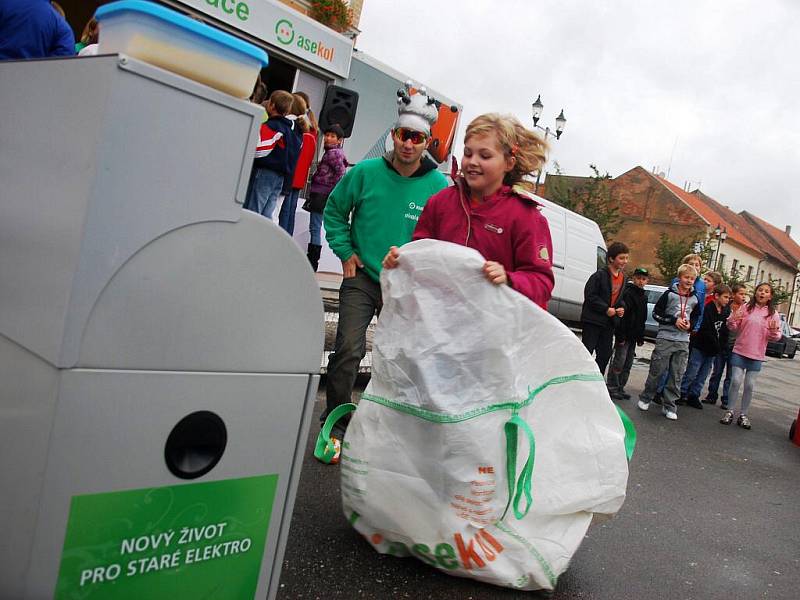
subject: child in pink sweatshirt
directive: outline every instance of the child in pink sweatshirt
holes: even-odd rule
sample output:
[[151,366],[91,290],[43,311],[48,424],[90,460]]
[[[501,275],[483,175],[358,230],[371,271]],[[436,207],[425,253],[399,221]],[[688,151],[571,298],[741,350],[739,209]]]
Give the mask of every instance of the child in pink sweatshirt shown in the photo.
[[[524,177],[541,168],[545,160],[546,144],[537,134],[526,129],[515,117],[490,113],[477,117],[467,126],[461,175],[453,173],[455,184],[430,197],[423,210],[413,235],[413,240],[431,238],[459,244],[476,249],[486,258],[482,271],[487,280],[496,285],[508,285],[546,310],[554,285],[552,266],[552,244],[548,222],[541,213],[539,203],[526,192],[530,184]],[[395,268],[400,260],[400,249],[391,247],[383,262],[383,268]]]
[[773,289],[770,283],[762,283],[757,286],[754,294],[749,303],[731,314],[727,320],[727,325],[730,331],[738,333],[731,358],[732,376],[728,399],[730,409],[719,422],[728,425],[733,421],[734,411],[740,386],[744,383],[740,410],[737,424],[745,429],[751,429],[751,423],[747,414],[752,397],[757,376],[761,369],[761,365],[764,360],[768,340],[780,340],[780,318],[774,307],[773,300]]

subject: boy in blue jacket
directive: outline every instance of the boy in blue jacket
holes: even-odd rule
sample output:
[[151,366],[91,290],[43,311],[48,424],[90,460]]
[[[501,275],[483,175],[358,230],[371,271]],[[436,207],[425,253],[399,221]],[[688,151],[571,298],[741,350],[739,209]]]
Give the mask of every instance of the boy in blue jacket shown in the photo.
[[269,119],[260,126],[258,143],[244,208],[260,214],[271,220],[286,177],[291,177],[299,157],[302,140],[293,130],[294,124],[286,116],[291,109],[294,98],[289,92],[278,90],[271,94],[266,106]]

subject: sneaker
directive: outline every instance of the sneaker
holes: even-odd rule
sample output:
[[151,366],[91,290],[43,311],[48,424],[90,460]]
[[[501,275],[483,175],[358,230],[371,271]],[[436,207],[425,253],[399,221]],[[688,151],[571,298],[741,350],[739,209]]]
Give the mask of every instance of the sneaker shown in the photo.
[[631,395],[625,392],[624,389],[620,389],[618,393],[621,395],[623,399],[627,400],[631,399]]
[[715,405],[718,398],[714,397],[708,396],[702,400],[703,403]]
[[751,429],[751,423],[747,415],[741,413],[737,421],[737,425],[743,428],[748,430]]
[[654,396],[653,401],[654,403],[658,405],[662,405],[663,403],[663,393],[659,392]]
[[662,408],[662,412],[664,416],[668,419],[673,421],[678,419],[677,413],[674,411],[669,410],[666,408]]
[[733,419],[733,411],[729,410],[728,410],[720,421],[721,425],[722,424],[728,425],[732,423]]
[[637,404],[638,408],[643,411],[647,411],[649,408],[649,402],[646,402],[640,399]]
[[611,399],[614,400],[622,400],[626,399],[624,395],[620,392],[618,391],[612,391],[610,394]]
[[687,397],[683,395],[681,395],[676,401],[676,405],[686,405],[687,403]]
[[694,396],[688,396],[686,400],[686,405],[698,409],[703,409],[703,406],[698,397]]
[[730,406],[728,404],[727,399],[723,397],[721,400],[720,408],[723,410],[729,410],[730,408]]
[[328,464],[334,465],[339,463],[341,451],[341,442],[339,438],[332,436],[331,435],[330,440],[335,451],[335,453],[333,457]]

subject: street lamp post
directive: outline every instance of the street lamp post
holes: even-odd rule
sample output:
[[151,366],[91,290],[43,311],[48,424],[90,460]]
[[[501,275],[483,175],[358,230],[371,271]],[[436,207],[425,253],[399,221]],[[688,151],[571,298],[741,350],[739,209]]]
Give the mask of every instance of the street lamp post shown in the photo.
[[[549,127],[542,127],[537,125],[544,107],[541,101],[540,95],[537,95],[537,99],[532,105],[532,117],[534,128],[543,131],[545,142],[548,136],[554,137],[558,140],[563,132],[566,123],[563,108],[555,120],[556,125],[554,133]],[[538,170],[536,179],[535,192],[537,194],[541,173],[541,169]]]
[[726,227],[720,228],[720,224],[718,223],[714,230],[714,236],[717,240],[715,257],[713,270],[716,271],[718,266],[720,255],[720,250],[722,245],[727,238],[727,231]]

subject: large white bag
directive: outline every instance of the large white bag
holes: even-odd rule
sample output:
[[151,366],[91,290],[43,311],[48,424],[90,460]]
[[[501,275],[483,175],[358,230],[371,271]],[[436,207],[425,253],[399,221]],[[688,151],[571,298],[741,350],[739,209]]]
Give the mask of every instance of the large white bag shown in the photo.
[[[402,247],[399,268],[384,271],[381,278],[384,305],[374,337],[372,378],[347,429],[340,463],[343,509],[353,526],[381,553],[414,556],[449,573],[518,589],[553,589],[582,540],[595,513],[612,514],[619,510],[625,498],[629,459],[635,435],[629,421],[624,424],[610,397],[595,363],[576,336],[560,322],[510,287],[491,285],[482,274],[483,257],[473,249],[435,240],[421,240]],[[330,417],[318,440],[317,455],[332,454],[326,443],[331,424],[353,406],[347,404]]]

